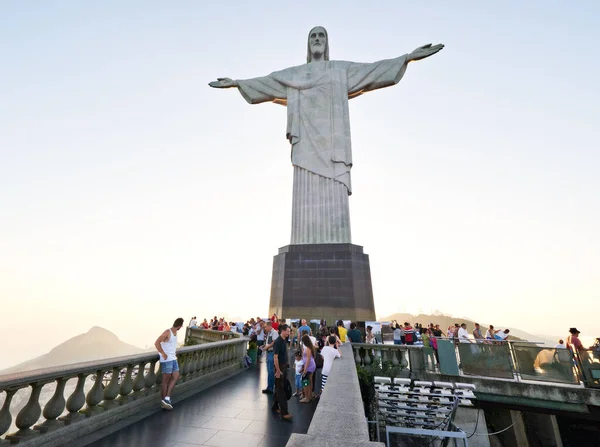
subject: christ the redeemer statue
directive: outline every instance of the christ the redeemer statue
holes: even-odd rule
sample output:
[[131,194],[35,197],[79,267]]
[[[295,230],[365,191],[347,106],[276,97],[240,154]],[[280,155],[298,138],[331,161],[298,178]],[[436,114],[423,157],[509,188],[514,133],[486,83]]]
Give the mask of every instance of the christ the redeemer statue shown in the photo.
[[352,165],[352,158],[348,100],[369,91],[394,85],[401,80],[409,62],[426,58],[440,51],[445,46],[429,44],[418,48],[411,53],[392,59],[369,63],[359,63],[344,61],[330,61],[328,36],[325,28],[318,26],[311,30],[308,37],[307,63],[275,72],[267,76],[244,80],[221,78],[208,84],[216,88],[237,87],[246,101],[252,105],[268,101],[287,106],[287,127],[286,136],[291,144],[291,156],[294,172],[291,244],[312,244],[351,243],[351,234],[348,196],[352,193],[350,172]]

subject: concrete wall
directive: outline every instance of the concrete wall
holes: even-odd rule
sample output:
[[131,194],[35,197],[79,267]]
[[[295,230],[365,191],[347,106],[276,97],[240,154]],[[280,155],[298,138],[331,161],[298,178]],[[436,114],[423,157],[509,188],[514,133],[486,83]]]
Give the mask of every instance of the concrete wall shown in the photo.
[[286,447],[357,447],[361,446],[378,447],[384,447],[383,443],[369,441],[368,429],[352,350],[349,344],[344,344],[342,348],[342,358],[335,360],[324,391],[320,399],[307,434],[293,434],[288,442]]

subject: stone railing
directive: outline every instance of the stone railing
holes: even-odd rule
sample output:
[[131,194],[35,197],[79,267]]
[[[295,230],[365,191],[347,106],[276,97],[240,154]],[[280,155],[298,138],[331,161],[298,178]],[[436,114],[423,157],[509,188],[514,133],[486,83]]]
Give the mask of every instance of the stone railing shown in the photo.
[[196,328],[187,328],[185,337],[186,343],[191,339],[195,339],[201,343],[210,343],[218,341],[223,341],[241,338],[241,334],[228,331],[216,331],[208,329]]
[[[11,443],[30,446],[84,445],[140,420],[159,410],[160,392],[162,377],[156,352],[113,358],[0,376],[0,397],[4,396],[4,403],[0,411],[0,445]],[[244,337],[234,337],[230,340],[179,348],[177,354],[181,377],[175,389],[174,395],[177,400],[185,398],[219,382],[242,370],[242,363],[248,339]],[[16,392],[30,388],[29,399],[16,415],[16,431],[4,436],[11,428],[15,410],[11,408],[11,402]],[[44,403],[40,398],[44,388],[53,389],[52,397]],[[68,381],[77,382],[65,400],[65,387]],[[92,378],[92,384],[86,392],[85,387],[87,378]]]
[[325,389],[320,398],[307,433],[303,434],[293,433],[286,446],[291,447],[321,447],[325,446],[334,447],[384,447],[383,443],[370,441],[366,417],[354,359],[352,347],[348,343],[341,346],[342,358],[334,361]]
[[374,344],[352,343],[352,347],[354,360],[357,365],[369,366],[369,365],[382,367],[386,363],[395,368],[402,371],[421,371],[425,369],[424,360],[423,346],[396,345],[390,344]]

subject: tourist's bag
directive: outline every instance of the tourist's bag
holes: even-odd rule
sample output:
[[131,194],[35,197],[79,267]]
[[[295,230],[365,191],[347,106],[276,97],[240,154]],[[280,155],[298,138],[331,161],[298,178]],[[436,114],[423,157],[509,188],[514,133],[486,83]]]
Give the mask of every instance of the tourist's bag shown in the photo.
[[286,399],[289,400],[292,396],[293,393],[291,384],[288,378],[286,376],[284,383],[284,388]]

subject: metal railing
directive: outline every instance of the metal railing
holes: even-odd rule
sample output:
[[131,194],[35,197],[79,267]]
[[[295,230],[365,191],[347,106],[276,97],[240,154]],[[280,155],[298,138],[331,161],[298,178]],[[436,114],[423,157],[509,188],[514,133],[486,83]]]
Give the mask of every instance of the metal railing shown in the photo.
[[[0,376],[0,404],[3,400],[0,412],[0,445],[5,440],[16,443],[62,431],[75,423],[119,410],[126,406],[138,404],[146,398],[157,405],[162,379],[158,355],[155,351],[142,354],[93,361]],[[246,351],[247,338],[237,336],[229,340],[180,348],[176,351],[181,375],[178,383],[191,382],[233,368],[240,368]],[[17,395],[26,401],[25,405],[14,405],[13,398]],[[18,430],[9,434],[4,433],[14,428]],[[29,395],[23,394],[29,389]]]

